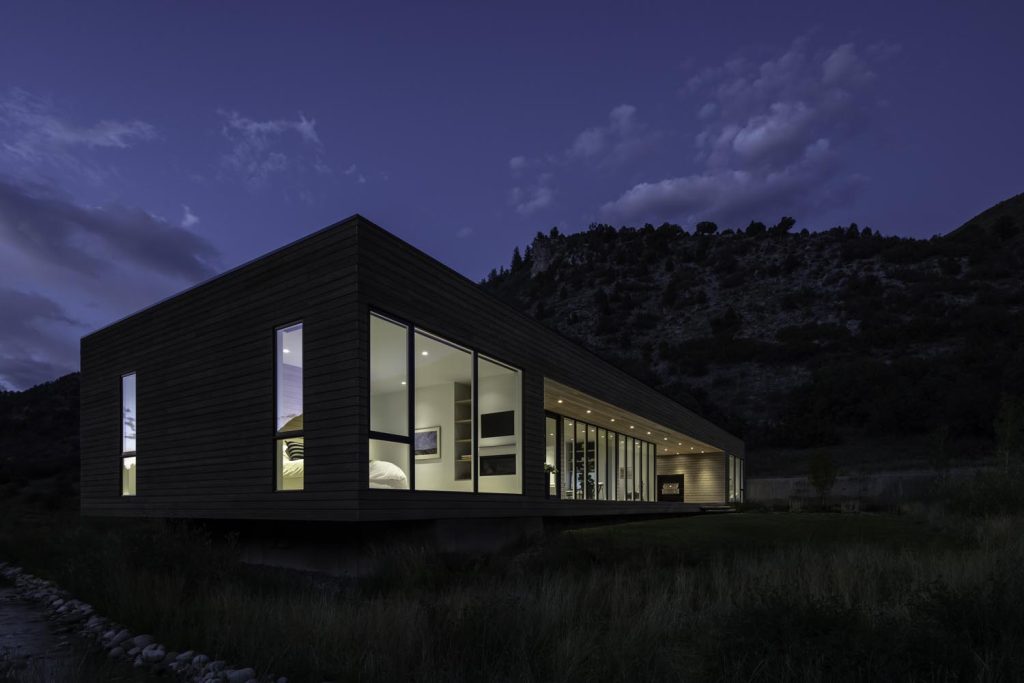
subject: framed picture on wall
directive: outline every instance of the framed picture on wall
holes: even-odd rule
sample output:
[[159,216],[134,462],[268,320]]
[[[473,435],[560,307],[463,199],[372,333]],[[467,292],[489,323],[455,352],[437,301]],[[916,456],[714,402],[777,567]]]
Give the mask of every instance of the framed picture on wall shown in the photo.
[[440,445],[440,426],[434,426],[415,430],[414,439],[414,452],[416,461],[441,460]]

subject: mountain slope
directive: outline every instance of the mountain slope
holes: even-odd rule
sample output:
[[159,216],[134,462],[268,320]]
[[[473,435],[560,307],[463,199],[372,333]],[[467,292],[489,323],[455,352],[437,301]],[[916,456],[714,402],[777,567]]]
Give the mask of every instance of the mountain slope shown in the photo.
[[538,234],[522,256],[516,252],[511,269],[491,273],[482,287],[747,438],[750,447],[832,445],[852,439],[926,434],[947,425],[954,437],[988,437],[1000,395],[1024,387],[1024,290],[1020,275],[1024,264],[1023,215],[998,230],[977,229],[927,241],[883,236],[851,225],[817,233],[792,233],[792,218],[769,228],[754,222],[745,230],[720,233],[712,224],[698,224],[698,235],[671,225],[616,229],[601,224],[574,235]]

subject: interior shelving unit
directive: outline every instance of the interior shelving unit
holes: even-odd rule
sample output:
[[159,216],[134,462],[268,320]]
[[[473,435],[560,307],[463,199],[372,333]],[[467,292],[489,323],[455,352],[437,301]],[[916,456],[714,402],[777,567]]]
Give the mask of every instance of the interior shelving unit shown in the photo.
[[471,386],[467,383],[455,383],[454,384],[454,480],[467,480],[472,479],[472,419],[473,411]]

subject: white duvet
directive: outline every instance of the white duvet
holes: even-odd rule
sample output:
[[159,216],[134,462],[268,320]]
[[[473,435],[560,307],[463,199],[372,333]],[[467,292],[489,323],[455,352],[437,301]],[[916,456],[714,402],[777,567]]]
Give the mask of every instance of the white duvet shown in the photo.
[[385,461],[371,461],[369,463],[369,488],[405,489],[409,489],[408,480],[403,470],[398,466],[392,463]]

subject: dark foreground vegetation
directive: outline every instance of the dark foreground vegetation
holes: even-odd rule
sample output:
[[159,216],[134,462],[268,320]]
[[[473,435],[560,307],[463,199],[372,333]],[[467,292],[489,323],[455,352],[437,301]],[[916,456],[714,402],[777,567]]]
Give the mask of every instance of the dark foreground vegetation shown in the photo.
[[230,540],[214,539],[199,525],[78,518],[72,498],[39,507],[39,498],[53,495],[52,482],[35,482],[35,505],[8,484],[0,506],[0,557],[57,582],[110,617],[152,634],[172,648],[193,648],[290,676],[293,681],[578,681],[682,680],[687,681],[1007,681],[1024,679],[1024,535],[1024,488],[1021,475],[999,473],[946,493],[908,515],[745,513],[631,523],[552,534],[543,544],[488,557],[444,556],[414,546],[379,550],[380,572],[370,578],[343,580],[240,564]]

